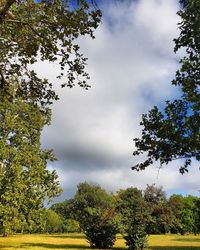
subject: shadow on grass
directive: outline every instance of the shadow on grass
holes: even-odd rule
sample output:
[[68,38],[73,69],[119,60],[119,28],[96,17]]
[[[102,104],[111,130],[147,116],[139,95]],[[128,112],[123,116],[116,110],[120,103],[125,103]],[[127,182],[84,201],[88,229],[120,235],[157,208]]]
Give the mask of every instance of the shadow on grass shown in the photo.
[[[38,243],[25,243],[27,244],[23,244],[22,248],[31,247],[35,247],[37,250],[37,247],[42,247],[48,249],[78,249],[82,250],[83,249],[91,250],[93,249],[88,246],[83,245],[67,244],[57,244],[59,245],[54,244]],[[116,247],[115,248],[111,248],[111,249],[116,250],[124,250],[127,248]],[[0,248],[1,250],[1,245]],[[95,250],[94,248],[93,250]]]
[[[45,237],[48,237],[54,238],[69,239],[86,239],[86,237],[83,233],[83,235],[59,235],[51,234],[53,235],[50,234]],[[124,238],[120,235],[117,235],[116,239],[122,239]]]
[[71,235],[51,235],[51,234],[45,237],[57,238],[68,239],[85,239],[85,236],[83,235],[73,235],[75,236]]
[[152,246],[147,249],[151,250],[199,250],[200,248],[199,246]]
[[173,239],[176,241],[187,242],[200,242],[200,240],[198,237],[197,239],[193,238],[177,238]]
[[2,245],[0,245],[0,249],[6,249],[4,248],[9,249],[7,248],[12,249],[16,249],[16,246]]
[[48,249],[91,249],[87,246],[83,245],[67,244],[56,244],[40,243],[26,243],[22,246],[25,248],[26,247],[35,247],[37,249],[36,247],[42,247]]

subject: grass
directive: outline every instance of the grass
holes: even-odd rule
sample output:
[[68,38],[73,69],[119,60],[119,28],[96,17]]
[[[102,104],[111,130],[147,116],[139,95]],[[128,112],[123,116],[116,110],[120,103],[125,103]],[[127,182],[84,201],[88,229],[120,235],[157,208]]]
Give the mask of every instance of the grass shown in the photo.
[[[36,234],[32,235],[15,235],[5,238],[0,236],[0,249],[5,250],[68,250],[90,250],[89,245],[82,234]],[[149,238],[149,246],[148,250],[200,250],[200,236],[187,235],[183,236],[179,235],[150,235]],[[124,242],[121,236],[118,236],[117,242],[114,247],[115,250],[121,250],[126,249]]]

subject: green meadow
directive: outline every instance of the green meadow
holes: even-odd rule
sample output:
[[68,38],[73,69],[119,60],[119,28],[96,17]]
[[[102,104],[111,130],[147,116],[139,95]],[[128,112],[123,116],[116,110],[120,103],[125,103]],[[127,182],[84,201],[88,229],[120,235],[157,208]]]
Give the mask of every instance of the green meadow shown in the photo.
[[[65,249],[79,250],[83,249],[90,250],[89,245],[85,239],[83,234],[32,234],[30,235],[13,235],[9,237],[0,237],[0,249],[7,250],[13,250],[17,249],[28,250],[67,250]],[[149,245],[148,250],[189,250],[200,249],[200,236],[188,235],[180,236],[182,235],[150,235],[149,238]],[[113,249],[126,249],[124,242],[120,234],[117,238],[116,244]]]

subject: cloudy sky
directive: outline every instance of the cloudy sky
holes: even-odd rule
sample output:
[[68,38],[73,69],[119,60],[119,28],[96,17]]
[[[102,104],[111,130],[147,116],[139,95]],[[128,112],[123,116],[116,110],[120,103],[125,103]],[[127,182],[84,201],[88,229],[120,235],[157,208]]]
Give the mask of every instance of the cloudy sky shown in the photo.
[[[65,89],[56,88],[61,100],[53,105],[53,113],[52,124],[44,130],[42,141],[44,147],[53,148],[57,157],[58,161],[49,166],[50,169],[56,169],[59,175],[60,181],[64,191],[61,200],[68,198],[74,194],[77,184],[85,181],[97,183],[108,190],[113,191],[132,186],[144,189],[148,184],[162,185],[168,194],[175,193],[190,193],[198,195],[200,173],[194,165],[189,174],[183,176],[178,173],[178,161],[164,168],[158,173],[158,166],[154,166],[142,172],[133,172],[130,167],[134,165],[141,159],[131,156],[134,149],[133,137],[139,137],[141,130],[139,124],[142,114],[147,112],[154,105],[163,106],[164,100],[175,98],[178,90],[170,84],[178,67],[178,62],[180,55],[173,55],[173,38],[177,37],[179,32],[177,26],[179,19],[176,13],[179,7],[178,0],[153,0],[123,1],[101,0],[100,7],[103,12],[102,22],[95,34],[95,40],[84,37],[80,41],[82,52],[89,58],[87,69],[91,77],[92,88],[86,91],[79,88]],[[50,79],[54,77],[56,68],[54,64],[42,67],[42,71],[47,73]]]

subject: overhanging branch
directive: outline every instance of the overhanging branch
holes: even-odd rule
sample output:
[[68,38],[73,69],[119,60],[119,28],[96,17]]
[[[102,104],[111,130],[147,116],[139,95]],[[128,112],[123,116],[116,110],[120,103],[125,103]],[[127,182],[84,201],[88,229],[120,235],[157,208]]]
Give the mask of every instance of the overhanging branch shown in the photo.
[[5,17],[7,13],[12,5],[13,4],[14,4],[16,0],[8,0],[6,1],[4,6],[0,8],[0,24],[2,24]]

